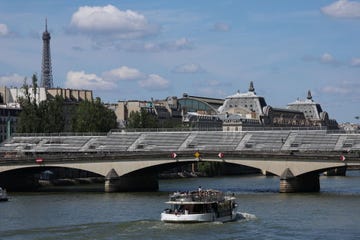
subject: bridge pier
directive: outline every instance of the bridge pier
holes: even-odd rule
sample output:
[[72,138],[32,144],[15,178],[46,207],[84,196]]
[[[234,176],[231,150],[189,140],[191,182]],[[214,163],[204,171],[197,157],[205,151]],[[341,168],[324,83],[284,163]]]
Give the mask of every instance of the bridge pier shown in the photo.
[[309,173],[294,177],[290,169],[286,169],[280,178],[280,193],[284,193],[305,192],[319,192],[320,190],[320,186],[319,175],[316,173]]
[[107,175],[105,179],[105,183],[104,190],[106,192],[119,192],[142,191],[156,191],[159,189],[158,178],[156,173],[147,173],[131,174],[123,176],[117,176],[116,172],[112,169]]

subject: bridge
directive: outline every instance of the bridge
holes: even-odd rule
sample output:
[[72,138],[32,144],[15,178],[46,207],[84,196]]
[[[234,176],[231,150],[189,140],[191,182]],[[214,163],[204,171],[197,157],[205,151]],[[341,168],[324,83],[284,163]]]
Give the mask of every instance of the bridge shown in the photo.
[[246,131],[238,132],[204,131],[139,132],[114,131],[103,135],[28,135],[15,135],[0,145],[0,185],[10,189],[32,184],[32,176],[49,169],[60,168],[78,169],[96,174],[105,177],[105,192],[119,191],[156,190],[158,186],[157,174],[161,171],[178,166],[201,161],[241,165],[259,169],[263,172],[270,173],[280,177],[279,192],[304,192],[320,190],[319,173],[338,168],[360,167],[360,133],[332,133],[322,130],[280,130],[278,131]]

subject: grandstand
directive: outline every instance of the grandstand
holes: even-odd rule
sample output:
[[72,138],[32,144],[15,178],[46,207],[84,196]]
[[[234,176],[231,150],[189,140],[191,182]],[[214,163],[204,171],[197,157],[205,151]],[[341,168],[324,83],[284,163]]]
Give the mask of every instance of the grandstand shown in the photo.
[[283,131],[253,131],[231,132],[215,131],[143,132],[110,132],[106,135],[86,135],[82,136],[76,135],[63,135],[49,136],[39,135],[27,136],[15,135],[0,145],[0,152],[5,153],[13,152],[46,153],[93,152],[115,152],[154,151],[192,151],[196,150],[215,151],[325,151],[360,151],[360,134],[330,134],[325,131],[307,131],[303,130],[295,131],[285,130]]
[[331,134],[327,134],[326,131],[300,131],[295,133],[294,140],[291,144],[289,149],[293,150],[306,151],[330,151],[334,150],[337,143],[339,139],[339,135]]
[[360,150],[360,135],[358,134],[349,134],[346,139],[343,142],[343,146],[342,144],[343,149],[349,149],[356,150]]
[[182,143],[186,140],[190,133],[186,132],[168,132],[158,133],[160,132],[153,133],[149,132],[151,133],[144,133],[137,143],[136,150],[143,150],[164,151],[171,151],[178,150]]
[[270,131],[266,132],[251,132],[247,134],[250,136],[243,149],[251,149],[261,151],[277,151],[281,150],[281,149],[289,135],[289,131]]
[[141,134],[142,133],[136,133],[116,132],[111,132],[105,137],[103,137],[97,138],[88,143],[87,149],[86,147],[82,148],[83,151],[90,149],[93,151],[110,151],[112,152],[127,151],[127,150],[131,144],[137,140]]
[[224,132],[211,131],[207,132],[194,132],[192,133],[193,137],[192,139],[187,146],[187,149],[208,150],[234,150],[244,136],[244,132]]

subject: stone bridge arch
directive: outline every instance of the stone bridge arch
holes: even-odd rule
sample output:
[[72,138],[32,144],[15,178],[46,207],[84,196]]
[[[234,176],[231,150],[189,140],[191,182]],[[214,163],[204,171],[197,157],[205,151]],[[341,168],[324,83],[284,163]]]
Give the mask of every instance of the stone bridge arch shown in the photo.
[[[73,182],[75,183],[74,179],[87,178],[94,178],[101,177],[101,175],[81,169],[72,168],[64,166],[53,166],[49,165],[45,166],[30,166],[15,166],[10,169],[4,170],[0,172],[0,180],[1,186],[11,191],[24,191],[35,190],[42,186],[46,181],[49,185],[51,180],[57,180],[62,179],[62,181],[55,181],[59,184],[61,183],[63,184]],[[45,179],[46,174],[43,173],[49,171],[53,174],[51,178]],[[44,180],[41,183],[40,180]]]

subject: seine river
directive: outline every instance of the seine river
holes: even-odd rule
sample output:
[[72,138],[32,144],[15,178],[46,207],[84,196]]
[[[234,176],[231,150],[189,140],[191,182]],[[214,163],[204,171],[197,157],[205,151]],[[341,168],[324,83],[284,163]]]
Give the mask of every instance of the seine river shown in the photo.
[[[278,193],[279,181],[278,177],[267,177],[258,175],[214,178],[199,178],[168,180],[160,180],[160,192],[140,193],[103,193],[99,191],[75,192],[10,193],[11,197],[10,201],[0,203],[0,240],[17,239],[22,240],[39,239],[43,240],[58,239],[72,240],[93,239],[105,240],[116,239],[217,239],[321,239],[359,239],[360,233],[360,171],[349,172],[347,177],[320,177],[321,193],[285,194]],[[200,185],[204,188],[211,188],[234,192],[238,200],[239,208],[239,220],[231,223],[177,224],[166,224],[159,221],[161,211],[166,208],[165,202],[169,193],[178,190],[182,191],[196,189]]]

